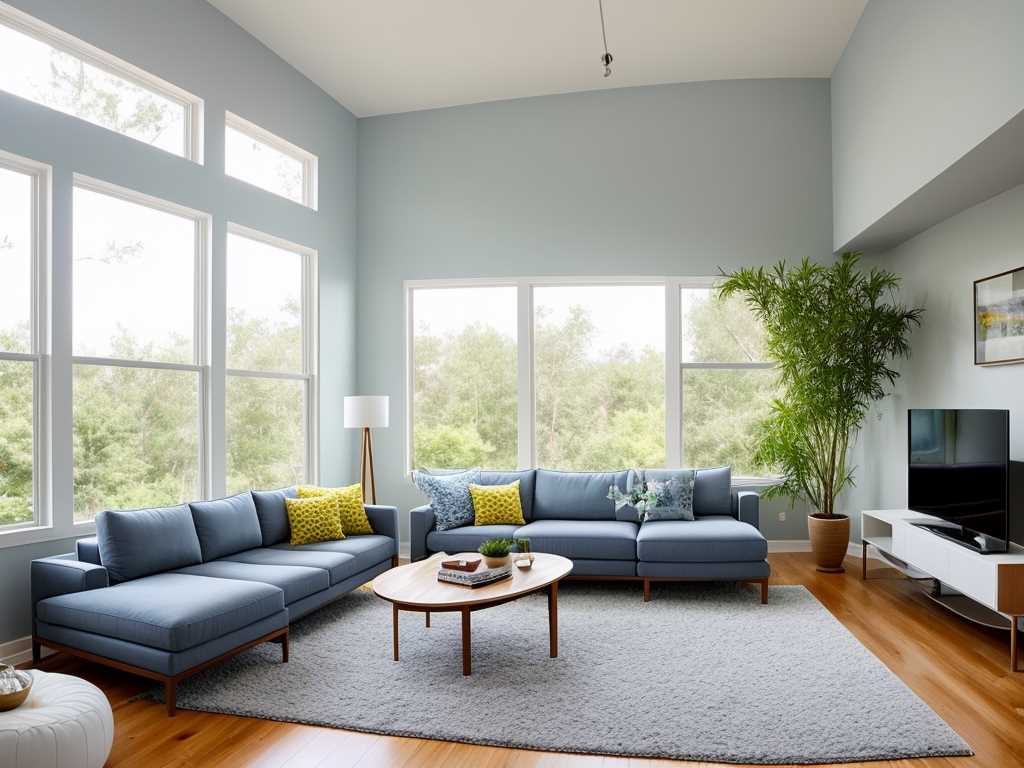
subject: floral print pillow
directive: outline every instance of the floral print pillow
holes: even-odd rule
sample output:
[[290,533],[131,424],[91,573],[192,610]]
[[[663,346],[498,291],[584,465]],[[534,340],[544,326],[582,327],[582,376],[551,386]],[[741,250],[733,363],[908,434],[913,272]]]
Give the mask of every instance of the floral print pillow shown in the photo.
[[693,490],[695,479],[695,470],[681,470],[672,474],[666,481],[649,481],[650,488],[655,491],[658,499],[657,505],[647,511],[645,521],[668,520],[694,521],[693,504]]
[[434,512],[436,529],[442,531],[472,524],[474,520],[473,506],[469,486],[480,482],[481,471],[478,467],[458,473],[439,475],[418,471],[414,474],[414,481],[417,487],[430,498],[430,504]]

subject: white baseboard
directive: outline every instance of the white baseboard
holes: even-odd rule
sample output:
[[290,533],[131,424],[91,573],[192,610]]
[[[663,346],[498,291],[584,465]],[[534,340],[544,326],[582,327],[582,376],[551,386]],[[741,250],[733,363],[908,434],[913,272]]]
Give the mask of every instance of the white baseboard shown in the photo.
[[[0,663],[16,665],[31,661],[31,636],[27,636],[3,643],[0,643]],[[42,651],[43,658],[56,652],[44,647]]]

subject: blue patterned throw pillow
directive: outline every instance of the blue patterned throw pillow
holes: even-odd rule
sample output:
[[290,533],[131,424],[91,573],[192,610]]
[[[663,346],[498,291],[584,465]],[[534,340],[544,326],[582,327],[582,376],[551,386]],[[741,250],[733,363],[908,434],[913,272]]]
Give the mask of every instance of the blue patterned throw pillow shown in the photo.
[[478,467],[464,472],[440,475],[434,475],[418,470],[414,475],[414,481],[417,487],[430,498],[430,503],[434,513],[436,529],[442,531],[472,524],[474,519],[472,500],[469,488],[470,484],[479,484],[481,471]]
[[693,490],[695,479],[695,470],[681,470],[672,473],[665,481],[649,481],[650,488],[656,492],[658,499],[658,505],[648,510],[645,521],[668,520],[694,521],[693,504]]

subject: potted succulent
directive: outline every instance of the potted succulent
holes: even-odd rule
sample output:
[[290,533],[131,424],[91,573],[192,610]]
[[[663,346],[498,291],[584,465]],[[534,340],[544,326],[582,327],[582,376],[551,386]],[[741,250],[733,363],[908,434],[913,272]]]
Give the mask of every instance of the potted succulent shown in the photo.
[[510,552],[513,546],[513,540],[505,538],[487,539],[479,545],[478,551],[483,557],[485,563],[488,568],[496,568],[506,565],[510,560]]
[[854,467],[848,465],[848,455],[871,402],[885,397],[885,384],[892,385],[900,374],[889,365],[896,358],[910,357],[908,337],[912,327],[920,324],[922,308],[907,308],[895,299],[900,280],[893,272],[875,268],[865,272],[858,268],[860,253],[846,252],[830,266],[805,261],[790,268],[784,261],[771,268],[747,268],[726,275],[719,296],[742,295],[764,326],[768,358],[777,361],[781,392],[757,436],[756,459],[763,464],[778,469],[780,481],[766,489],[765,497],[805,498],[813,508],[807,523],[817,568],[826,572],[840,572],[849,540],[850,518],[836,511],[836,499],[845,488],[853,484]]

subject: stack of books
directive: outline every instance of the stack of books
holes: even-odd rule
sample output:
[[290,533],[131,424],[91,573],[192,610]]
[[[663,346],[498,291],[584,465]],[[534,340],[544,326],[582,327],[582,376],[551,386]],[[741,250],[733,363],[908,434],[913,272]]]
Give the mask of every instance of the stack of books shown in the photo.
[[441,567],[438,572],[437,577],[439,581],[471,587],[479,587],[511,577],[512,565],[508,564],[497,568],[486,569],[470,572],[460,569]]

